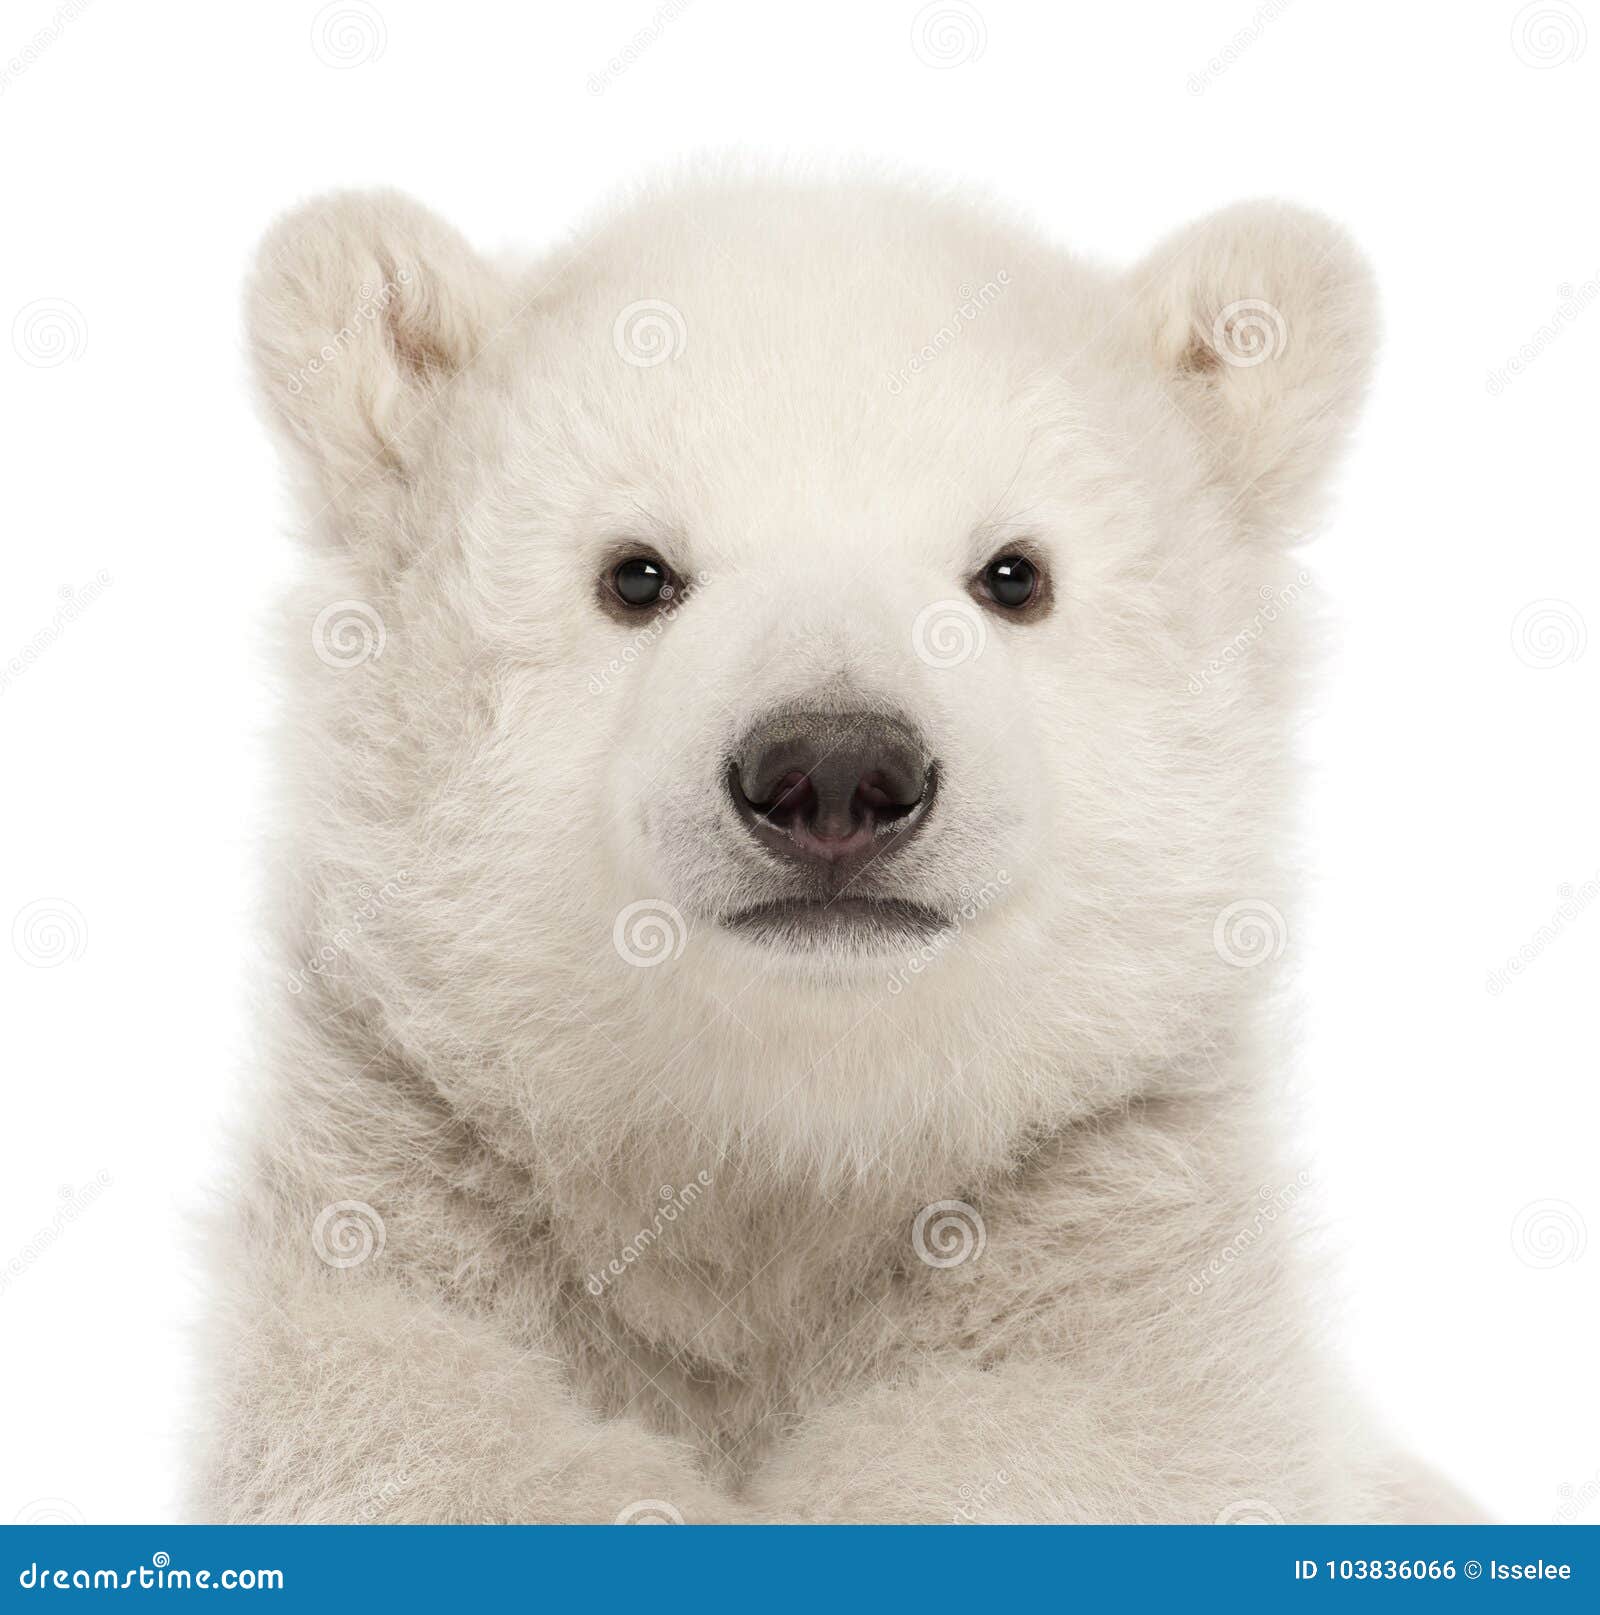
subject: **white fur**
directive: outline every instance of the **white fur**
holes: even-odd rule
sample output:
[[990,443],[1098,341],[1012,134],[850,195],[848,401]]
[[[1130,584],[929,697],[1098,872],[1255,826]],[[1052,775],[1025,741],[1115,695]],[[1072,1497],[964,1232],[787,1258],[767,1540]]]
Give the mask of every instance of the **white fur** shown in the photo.
[[[989,210],[884,184],[730,179],[647,194],[525,272],[498,272],[418,206],[394,195],[334,196],[296,212],[267,237],[248,312],[263,391],[305,474],[313,570],[290,609],[286,892],[265,1073],[228,1229],[198,1513],[219,1520],[609,1521],[638,1500],[663,1499],[689,1519],[1207,1521],[1259,1502],[1289,1520],[1382,1519],[1447,1512],[1370,1437],[1316,1344],[1322,1298],[1266,1196],[1296,1179],[1276,1127],[1282,1057],[1266,1011],[1273,972],[1222,958],[1214,932],[1230,904],[1284,904],[1279,848],[1299,612],[1290,608],[1207,671],[1297,574],[1286,547],[1305,531],[1370,367],[1375,328],[1368,274],[1336,228],[1296,208],[1244,205],[1177,235],[1127,274],[1092,268]],[[881,882],[960,921],[934,947],[789,953],[730,934],[718,914],[777,888],[778,869],[734,819],[721,780],[744,729],[783,704],[908,713],[942,762],[937,812]],[[599,610],[595,580],[620,542],[658,549],[692,585],[671,615],[644,632]],[[1025,625],[970,607],[965,580],[1009,542],[1049,560],[1054,609]],[[912,1234],[921,1207],[959,1199],[983,1219],[983,1253],[950,1268],[921,1261]],[[313,625],[340,601],[383,630],[383,653],[347,667],[318,654]],[[383,1250],[349,1267],[326,1263],[327,1207],[345,1201],[382,1218]],[[613,943],[618,915],[644,899],[660,906],[679,955],[640,967]],[[1230,364],[1219,313],[1241,301],[1269,306],[1266,359]],[[930,608],[987,639],[981,656],[938,667],[914,629]],[[655,303],[672,356],[629,364],[626,310]]]

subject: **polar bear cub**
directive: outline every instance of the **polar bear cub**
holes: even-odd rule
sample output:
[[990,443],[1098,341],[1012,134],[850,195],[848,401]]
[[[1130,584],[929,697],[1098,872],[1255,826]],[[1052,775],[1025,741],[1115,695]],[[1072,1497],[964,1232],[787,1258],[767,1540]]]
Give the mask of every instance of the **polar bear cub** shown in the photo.
[[1089,264],[989,208],[883,183],[728,178],[647,194],[523,267],[492,265],[426,210],[394,194],[336,195],[296,211],[266,237],[247,308],[259,385],[302,484],[308,569],[285,616],[284,869],[262,1071],[224,1240],[197,1511],[209,1519],[291,1521],[1310,1521],[1440,1517],[1456,1506],[1383,1449],[1315,1344],[1324,1297],[1287,1237],[1306,1178],[1275,1123],[1282,1054],[1267,1010],[1294,931],[1278,850],[1305,578],[1295,557],[1362,395],[1375,343],[1370,277],[1337,228],[1287,205],[1240,205],[1179,232],[1125,272]]

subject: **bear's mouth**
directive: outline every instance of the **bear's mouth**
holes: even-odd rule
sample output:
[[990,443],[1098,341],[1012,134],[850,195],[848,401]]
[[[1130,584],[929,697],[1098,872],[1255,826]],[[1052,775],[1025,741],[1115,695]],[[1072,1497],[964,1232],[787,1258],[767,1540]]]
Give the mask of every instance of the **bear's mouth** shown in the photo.
[[947,918],[926,905],[904,900],[838,896],[830,899],[791,899],[765,902],[721,916],[722,926],[752,941],[796,950],[835,947],[856,951],[875,951],[933,935],[947,927]]

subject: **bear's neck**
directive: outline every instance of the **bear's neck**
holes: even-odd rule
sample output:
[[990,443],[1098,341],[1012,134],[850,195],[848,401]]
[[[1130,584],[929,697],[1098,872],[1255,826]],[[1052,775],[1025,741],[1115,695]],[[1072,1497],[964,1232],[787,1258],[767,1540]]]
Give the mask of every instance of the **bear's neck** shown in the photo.
[[800,1268],[841,1273],[870,1268],[901,1245],[919,1209],[942,1200],[979,1201],[1062,1135],[1103,1125],[1132,1107],[1175,1097],[1211,1107],[1221,1133],[1238,1090],[1235,1061],[1215,1034],[1188,1051],[1088,1074],[1062,1070],[978,1036],[965,1062],[939,1061],[899,1037],[892,1023],[870,1016],[854,1034],[820,1045],[772,1037],[758,1067],[739,1045],[707,1037],[688,1061],[679,1053],[652,1064],[648,1049],[597,1041],[580,1022],[546,1025],[536,1059],[455,1044],[424,1022],[415,1036],[397,1036],[392,1021],[325,1002],[305,1003],[288,1081],[320,1090],[305,1096],[383,1176],[426,1169],[441,1136],[473,1159],[456,1161],[455,1183],[482,1185],[487,1227],[538,1231],[564,1282],[611,1294],[641,1294],[654,1283],[640,1274],[694,1268],[717,1294],[766,1270],[802,1283]]

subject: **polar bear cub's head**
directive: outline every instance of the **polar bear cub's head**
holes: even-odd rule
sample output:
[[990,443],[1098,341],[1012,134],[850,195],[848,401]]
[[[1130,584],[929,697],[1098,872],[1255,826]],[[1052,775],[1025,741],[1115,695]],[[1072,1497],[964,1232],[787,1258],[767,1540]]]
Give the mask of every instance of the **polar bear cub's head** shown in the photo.
[[249,311],[264,394],[300,452],[317,561],[293,623],[304,661],[299,926],[317,950],[363,890],[387,893],[333,949],[316,988],[379,1015],[397,1045],[589,1089],[610,1079],[725,1097],[840,1065],[880,1090],[902,1065],[1005,1066],[1020,1085],[1104,1087],[1211,1032],[1284,938],[1268,830],[1281,801],[1285,685],[1308,582],[1285,550],[1305,530],[1369,368],[1373,322],[1366,272],[1333,226],[1289,206],[1242,205],[1180,233],[1124,274],[1085,264],[988,211],[874,183],[841,187],[739,180],[651,196],[523,270],[495,268],[422,208],[393,195],[337,196],[291,215],[266,241]]

